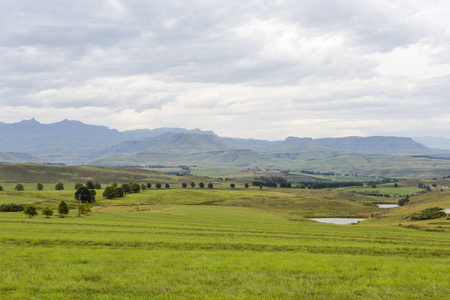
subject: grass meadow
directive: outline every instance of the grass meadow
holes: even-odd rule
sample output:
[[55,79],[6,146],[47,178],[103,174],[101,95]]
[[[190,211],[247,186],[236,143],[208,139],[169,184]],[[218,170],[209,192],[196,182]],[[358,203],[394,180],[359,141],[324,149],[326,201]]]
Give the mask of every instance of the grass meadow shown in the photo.
[[[23,192],[14,191],[14,184],[2,184],[5,190],[0,193],[0,203],[33,203],[40,209],[48,204],[55,212],[51,219],[40,215],[30,219],[24,213],[0,213],[0,299],[299,299],[446,299],[450,288],[450,221],[445,218],[431,221],[409,222],[405,217],[424,208],[437,205],[450,207],[450,192],[433,192],[412,197],[408,206],[395,209],[382,210],[373,205],[381,198],[362,195],[351,191],[283,189],[231,188],[225,184],[213,189],[186,188],[152,189],[110,201],[101,196],[102,190],[97,191],[97,201],[90,214],[77,217],[74,190],[68,184],[64,191],[54,191],[54,184],[44,184],[44,191],[36,191],[36,184],[29,183]],[[337,225],[317,223],[305,217],[350,216],[367,215],[368,219],[356,225]],[[57,203],[64,199],[71,209],[68,216],[61,218],[56,214]]]

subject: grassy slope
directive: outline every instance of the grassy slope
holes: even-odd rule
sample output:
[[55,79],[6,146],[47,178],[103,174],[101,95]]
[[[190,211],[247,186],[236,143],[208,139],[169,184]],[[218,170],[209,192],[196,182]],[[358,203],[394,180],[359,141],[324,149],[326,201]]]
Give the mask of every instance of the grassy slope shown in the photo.
[[[442,299],[446,297],[450,286],[448,279],[449,267],[450,220],[442,219],[424,222],[407,222],[403,217],[431,206],[450,207],[450,192],[435,192],[414,196],[406,207],[383,210],[367,204],[378,202],[380,197],[369,197],[350,192],[341,191],[284,189],[229,188],[226,184],[212,190],[199,188],[150,190],[115,200],[103,199],[100,195],[91,216],[75,217],[74,190],[54,191],[51,184],[45,186],[42,192],[35,191],[36,183],[29,183],[24,192],[12,191],[14,184],[3,185],[8,189],[0,194],[0,203],[34,203],[40,208],[49,204],[54,210],[60,200],[66,200],[72,209],[68,217],[47,219],[40,215],[30,220],[22,213],[0,213],[0,254],[7,258],[0,269],[0,298],[11,299],[37,298],[42,299],[70,299],[187,298],[255,298],[301,298]],[[357,213],[373,213],[374,217],[355,226],[321,224],[303,219],[304,216],[350,215]],[[418,227],[426,230],[412,230]]]
[[58,166],[36,165],[12,164],[0,164],[0,183],[35,183],[39,182],[43,183],[54,184],[60,182],[73,184],[79,182],[84,183],[89,180],[102,183],[102,184],[116,182],[140,182],[145,183],[150,181],[153,182],[157,181],[174,183],[183,181],[185,178],[169,176],[159,172],[143,169],[125,169],[90,166]]
[[38,298],[42,299],[155,298],[239,298],[243,299],[272,298],[339,298],[404,299],[419,298],[440,299],[445,298],[450,287],[448,280],[448,236],[438,232],[425,232],[392,227],[356,226],[342,226],[290,221],[268,214],[239,209],[195,206],[173,206],[147,212],[121,212],[115,211],[95,212],[89,217],[45,218],[41,216],[30,219],[19,213],[0,214],[0,250],[3,257],[8,257],[0,271],[0,296],[11,299]]

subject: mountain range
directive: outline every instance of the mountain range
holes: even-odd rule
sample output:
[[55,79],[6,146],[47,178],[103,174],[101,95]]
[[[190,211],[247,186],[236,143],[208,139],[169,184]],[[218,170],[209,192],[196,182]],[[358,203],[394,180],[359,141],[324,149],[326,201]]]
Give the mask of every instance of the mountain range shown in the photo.
[[[106,166],[184,165],[249,167],[254,166],[269,168],[304,168],[310,166],[324,170],[332,170],[326,166],[317,163],[327,161],[330,166],[346,157],[385,157],[389,156],[417,158],[430,160],[430,164],[435,168],[450,156],[450,150],[446,150],[428,147],[411,138],[378,136],[363,137],[321,138],[315,139],[311,138],[289,137],[284,140],[274,141],[221,137],[210,131],[204,131],[197,129],[190,130],[178,128],[141,129],[121,132],[104,126],[91,125],[76,121],[65,120],[51,124],[42,124],[33,119],[10,124],[0,123],[0,162],[40,163],[88,164]],[[445,139],[428,138],[422,140],[435,143],[439,140],[445,145]],[[441,171],[450,173],[445,165]]]

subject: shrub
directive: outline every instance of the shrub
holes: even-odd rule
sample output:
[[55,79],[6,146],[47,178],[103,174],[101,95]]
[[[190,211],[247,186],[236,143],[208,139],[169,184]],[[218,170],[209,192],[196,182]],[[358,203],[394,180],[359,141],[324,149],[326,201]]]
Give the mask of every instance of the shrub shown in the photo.
[[60,182],[55,185],[55,190],[64,190],[64,184]]
[[20,212],[24,211],[25,205],[16,204],[12,203],[8,204],[4,204],[0,205],[0,212]]
[[42,191],[43,189],[43,184],[41,183],[37,183],[37,189],[38,191]]
[[231,188],[235,188],[235,184],[233,183],[231,183],[230,186]]
[[431,207],[433,208],[428,208],[424,210],[419,213],[414,213],[416,214],[411,215],[410,219],[413,221],[424,220],[429,220],[434,219],[441,218],[446,216],[446,213],[441,209],[443,208],[435,207]]
[[49,207],[47,206],[43,208],[41,212],[41,214],[46,216],[46,218],[51,218],[49,217],[53,215],[53,210]]
[[161,183],[157,183],[156,186],[157,189],[160,189],[161,187]]
[[169,189],[170,187],[170,186],[167,182],[165,185],[165,188]]
[[208,183],[208,188],[211,189],[213,188],[213,184],[212,183]]
[[95,190],[101,189],[101,184],[99,183],[95,183],[94,185],[94,189],[97,189]]
[[3,188],[4,187],[0,186],[0,191],[3,191]]
[[16,183],[15,190],[19,191],[23,191],[24,190],[24,186],[22,184],[18,183],[17,185]]
[[186,183],[182,183],[182,188],[186,188],[187,186],[187,184]]
[[204,188],[204,183],[202,182],[200,182],[199,185],[200,188]]

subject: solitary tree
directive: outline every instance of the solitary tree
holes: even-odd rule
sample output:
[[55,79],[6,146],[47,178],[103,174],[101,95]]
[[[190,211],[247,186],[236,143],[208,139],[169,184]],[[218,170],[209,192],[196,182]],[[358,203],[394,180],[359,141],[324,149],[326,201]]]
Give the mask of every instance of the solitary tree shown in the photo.
[[60,182],[55,185],[55,190],[64,190],[64,184]]
[[244,188],[249,188],[249,184],[247,183],[246,182],[244,186],[246,187]]
[[142,191],[146,190],[147,188],[146,184],[141,184],[141,186],[140,186]]
[[193,189],[195,187],[195,183],[194,182],[190,182],[192,183],[190,184]]
[[151,183],[147,183],[147,185],[146,185],[148,189],[150,189],[152,185]]
[[396,183],[394,183],[394,187],[397,188],[398,186],[398,184]]
[[41,212],[43,216],[44,214],[46,217],[47,218],[51,218],[49,217],[53,215],[53,210],[49,207],[47,206],[43,208]]
[[58,205],[58,209],[57,207],[58,213],[59,213],[61,218],[65,217],[64,216],[64,214],[68,214],[69,213],[69,209],[67,205],[64,201],[61,201]]
[[213,188],[213,184],[212,183],[208,183],[208,188],[211,189]]
[[204,188],[204,183],[202,182],[200,182],[199,185],[200,188]]
[[23,185],[19,183],[17,185],[16,183],[15,190],[19,191],[23,191],[24,189]]
[[161,183],[158,183],[155,185],[157,189],[160,189],[161,187]]
[[170,186],[167,182],[165,185],[165,188],[169,189],[170,187]]
[[41,183],[37,183],[37,189],[38,191],[42,191],[43,189],[43,184]]
[[36,207],[33,205],[26,205],[24,209],[24,213],[30,217],[31,218],[37,215],[38,214],[36,210]]
[[230,186],[231,188],[235,188],[235,184],[233,183],[231,183]]
[[186,183],[182,183],[182,188],[186,188],[187,186],[187,184]]
[[3,191],[3,188],[4,187],[0,186],[0,191]]

